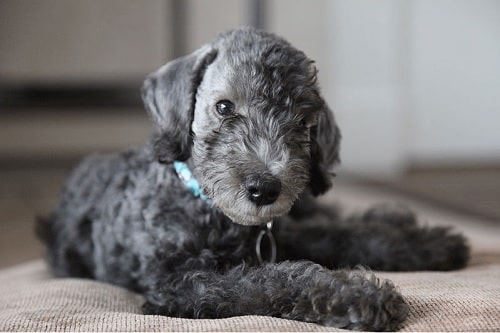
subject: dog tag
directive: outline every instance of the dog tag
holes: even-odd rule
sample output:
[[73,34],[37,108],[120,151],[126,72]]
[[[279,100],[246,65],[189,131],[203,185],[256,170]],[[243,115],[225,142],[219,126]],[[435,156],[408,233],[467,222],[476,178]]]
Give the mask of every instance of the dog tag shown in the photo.
[[[275,263],[276,259],[277,250],[276,249],[276,244],[275,239],[272,233],[272,229],[273,221],[268,221],[266,227],[266,229],[262,229],[259,233],[256,240],[256,249],[255,247],[257,257],[260,264],[265,263],[263,262]],[[265,260],[262,255],[262,248],[264,236],[269,243],[269,253],[268,260]]]

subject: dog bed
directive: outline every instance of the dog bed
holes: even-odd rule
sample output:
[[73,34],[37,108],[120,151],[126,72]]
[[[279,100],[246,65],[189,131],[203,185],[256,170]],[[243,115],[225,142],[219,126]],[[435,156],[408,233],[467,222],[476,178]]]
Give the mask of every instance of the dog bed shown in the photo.
[[[142,297],[132,292],[110,285],[90,280],[78,279],[56,279],[51,276],[44,262],[40,260],[0,270],[0,331],[339,331],[313,324],[268,317],[247,316],[213,320],[197,320],[156,316],[146,316],[141,314]],[[402,331],[500,331],[500,256],[499,227],[477,219],[456,215],[415,202],[402,200],[418,211],[424,223],[452,225],[463,232],[469,239],[472,250],[471,262],[465,270],[446,272],[413,272],[409,273],[377,272],[378,277],[392,279],[407,300],[411,308],[409,317],[401,328]],[[335,192],[335,196],[347,210],[361,208],[372,203],[397,199],[386,193],[374,192],[361,186],[341,186]],[[334,199],[329,195],[322,199],[328,203]]]

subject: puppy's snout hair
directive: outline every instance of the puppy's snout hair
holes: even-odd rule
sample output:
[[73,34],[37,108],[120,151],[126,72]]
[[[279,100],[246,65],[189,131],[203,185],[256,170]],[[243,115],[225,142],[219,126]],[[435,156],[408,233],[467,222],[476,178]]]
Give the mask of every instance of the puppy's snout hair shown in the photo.
[[213,203],[235,222],[243,224],[260,224],[287,213],[302,192],[309,191],[314,195],[323,194],[331,185],[331,170],[338,161],[338,147],[340,135],[332,113],[320,95],[316,79],[316,70],[307,56],[284,40],[270,34],[249,29],[241,29],[222,34],[211,43],[202,47],[190,55],[173,61],[148,77],[144,85],[143,98],[146,106],[157,127],[159,134],[155,146],[156,155],[161,162],[170,163],[175,160],[188,160],[205,193]]

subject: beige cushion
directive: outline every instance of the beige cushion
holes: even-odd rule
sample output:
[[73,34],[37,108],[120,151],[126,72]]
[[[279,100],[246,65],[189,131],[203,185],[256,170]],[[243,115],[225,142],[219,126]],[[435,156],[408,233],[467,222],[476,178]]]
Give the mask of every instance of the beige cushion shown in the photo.
[[[248,316],[214,320],[194,320],[156,316],[145,316],[141,314],[140,308],[143,301],[141,296],[120,288],[95,281],[79,279],[55,279],[50,277],[43,262],[37,261],[8,269],[0,273],[0,331],[269,331],[306,331],[327,329],[317,325],[268,317]],[[410,315],[402,330],[407,331],[496,331],[500,329],[500,265],[499,254],[476,254],[471,266],[463,271],[442,273],[432,272],[406,273],[379,273],[379,276],[388,277],[395,282],[406,297],[411,307]]]
[[[317,325],[268,317],[248,316],[214,320],[196,320],[142,315],[140,309],[143,300],[141,296],[117,287],[94,281],[78,279],[56,279],[51,277],[43,261],[35,261],[0,271],[0,331],[294,331],[335,330]],[[440,211],[415,203],[425,221],[432,220],[438,224],[455,224],[469,236],[473,250],[471,263],[466,269],[452,272],[377,273],[377,276],[392,279],[411,305],[409,317],[402,328],[403,331],[500,331],[500,256],[499,227],[487,225],[477,221]],[[355,208],[374,202],[374,195],[361,189],[357,191],[350,189],[341,196],[346,205]],[[388,199],[378,193],[375,197]]]

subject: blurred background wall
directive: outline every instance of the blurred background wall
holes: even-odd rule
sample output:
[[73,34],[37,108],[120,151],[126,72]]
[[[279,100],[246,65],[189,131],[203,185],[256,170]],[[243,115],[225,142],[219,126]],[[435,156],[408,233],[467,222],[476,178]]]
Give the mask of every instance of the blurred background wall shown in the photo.
[[32,230],[34,215],[47,213],[55,205],[60,187],[70,169],[82,156],[95,151],[110,151],[142,144],[152,132],[152,126],[142,107],[139,91],[144,76],[171,59],[193,51],[221,31],[243,25],[251,25],[280,34],[316,61],[324,96],[335,113],[343,134],[340,176],[398,189],[500,222],[500,1],[494,0],[184,0],[1,0],[0,6],[0,266],[39,254]]
[[[142,140],[150,129],[145,123],[136,124],[138,134],[134,135],[134,118],[127,124],[114,119],[117,109],[141,108],[137,90],[144,76],[170,59],[192,51],[221,31],[243,25],[255,25],[283,36],[316,60],[325,97],[336,113],[344,134],[342,155],[345,172],[378,176],[390,176],[414,167],[453,164],[482,165],[499,164],[500,156],[500,55],[500,2],[493,0],[410,0],[406,1],[384,0],[375,2],[363,0],[215,0],[156,0],[141,2],[130,0],[3,0],[0,4],[0,86],[3,90],[2,117],[8,116],[0,138],[0,152],[10,156],[36,153],[36,145],[53,144],[56,156],[58,149],[83,151],[106,147],[109,141],[110,149]],[[65,130],[63,120],[51,127],[47,118],[33,110],[46,106],[48,100],[57,103],[57,96],[67,99],[58,116],[69,115],[69,108],[90,105],[94,112],[98,109],[104,125],[95,124],[81,111],[81,124],[95,135],[78,134],[80,126],[68,124]],[[22,138],[11,139],[18,134],[23,137],[30,136],[30,142],[21,143]],[[11,119],[20,109],[31,109],[22,111],[22,119]],[[23,122],[28,131],[10,126]],[[112,93],[122,97],[114,105]],[[77,138],[68,140],[69,132],[74,131]],[[114,111],[100,109],[110,103]],[[64,140],[57,139],[58,127]],[[52,117],[56,108],[49,104]],[[79,139],[84,147],[78,150]],[[76,96],[72,105],[71,94]],[[119,136],[123,130],[126,138]]]

